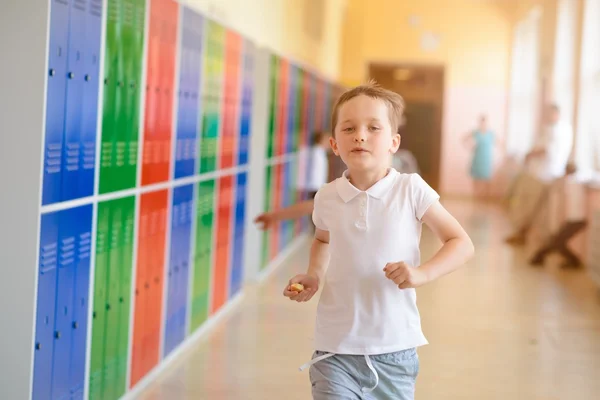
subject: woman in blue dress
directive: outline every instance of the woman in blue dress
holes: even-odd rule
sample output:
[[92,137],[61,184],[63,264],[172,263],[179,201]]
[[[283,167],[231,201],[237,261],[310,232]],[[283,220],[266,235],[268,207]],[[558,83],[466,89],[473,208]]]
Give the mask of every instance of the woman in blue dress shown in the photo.
[[496,142],[496,138],[494,133],[488,129],[486,116],[480,117],[478,128],[465,137],[465,143],[469,145],[473,150],[473,155],[471,163],[470,174],[474,182],[474,187],[476,196],[482,198],[489,198],[491,195],[491,183],[493,176],[493,162],[494,150]]

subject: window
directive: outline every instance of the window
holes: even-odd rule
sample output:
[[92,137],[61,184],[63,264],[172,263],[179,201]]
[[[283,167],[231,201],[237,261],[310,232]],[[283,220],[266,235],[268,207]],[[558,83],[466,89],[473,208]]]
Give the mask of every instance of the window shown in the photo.
[[533,144],[538,124],[539,107],[539,38],[540,16],[539,10],[534,10],[529,17],[519,23],[516,28],[514,36],[512,60],[510,95],[507,141],[507,155],[520,159],[528,152]]
[[575,95],[574,91],[575,53],[577,37],[577,3],[571,0],[559,0],[558,9],[555,50],[553,82],[554,96],[554,101],[560,106],[562,118],[566,121],[572,122],[574,115],[574,99]]
[[597,47],[600,40],[600,0],[586,0],[584,6],[584,13],[581,62],[580,69],[580,86],[576,144],[575,151],[575,160],[582,177],[587,178],[596,170],[600,170],[600,52]]

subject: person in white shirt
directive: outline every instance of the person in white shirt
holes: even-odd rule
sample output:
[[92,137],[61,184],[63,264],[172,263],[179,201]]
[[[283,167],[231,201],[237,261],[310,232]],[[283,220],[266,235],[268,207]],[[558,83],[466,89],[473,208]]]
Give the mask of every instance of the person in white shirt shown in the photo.
[[[422,331],[415,289],[457,269],[473,255],[474,249],[471,240],[458,222],[440,203],[438,194],[417,174],[401,174],[391,167],[391,156],[398,150],[401,140],[398,129],[403,110],[403,100],[399,95],[371,83],[347,91],[338,100],[333,110],[332,121],[333,136],[330,140],[334,153],[341,158],[347,167],[342,176],[319,190],[314,200],[313,220],[316,226],[307,273],[293,277],[282,293],[292,301],[307,302],[322,288],[317,314],[313,359],[301,369],[309,367],[313,398],[317,400],[336,399],[361,399],[370,392],[369,398],[413,400],[419,365],[416,347],[428,344]],[[421,263],[419,243],[424,222],[444,244],[433,258]]]
[[536,190],[532,194],[531,189],[524,192],[523,196],[536,196],[533,201],[529,203],[533,205],[532,212],[526,212],[527,219],[520,222],[517,231],[506,239],[507,243],[513,245],[522,245],[526,243],[526,238],[536,216],[536,212],[542,209],[541,204],[547,197],[547,190],[554,181],[565,176],[568,171],[569,160],[573,146],[573,129],[567,121],[561,120],[559,107],[555,104],[551,104],[546,107],[545,118],[545,126],[542,133],[538,138],[532,150],[525,156],[525,165],[528,172],[538,180]]
[[306,191],[308,199],[313,199],[316,194],[316,192],[328,182],[329,164],[327,154],[329,147],[329,135],[327,132],[319,131],[314,134],[313,139],[313,144],[310,149],[308,156],[308,172],[302,189]]

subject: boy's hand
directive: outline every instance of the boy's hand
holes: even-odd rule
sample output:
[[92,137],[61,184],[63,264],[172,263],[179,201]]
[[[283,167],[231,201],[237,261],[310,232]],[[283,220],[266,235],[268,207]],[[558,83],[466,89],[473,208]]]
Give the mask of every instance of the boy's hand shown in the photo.
[[401,289],[416,288],[428,282],[428,278],[424,271],[411,267],[404,262],[399,262],[386,264],[384,270],[386,277],[394,282]]
[[[318,290],[319,286],[319,282],[316,277],[304,274],[299,274],[290,280],[288,285],[285,288],[283,294],[291,300],[299,302],[305,302],[310,300]],[[300,292],[290,290],[290,286],[295,283],[299,283],[303,285],[305,289]]]
[[267,230],[272,227],[276,221],[273,214],[270,212],[266,212],[264,213],[259,215],[254,219],[254,223],[258,224],[260,229],[263,230]]

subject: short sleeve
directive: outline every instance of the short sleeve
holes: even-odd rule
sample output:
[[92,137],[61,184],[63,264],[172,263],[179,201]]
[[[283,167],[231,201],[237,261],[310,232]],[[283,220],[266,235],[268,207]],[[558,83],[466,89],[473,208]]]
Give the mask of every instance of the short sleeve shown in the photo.
[[416,218],[420,221],[431,205],[432,205],[437,201],[439,201],[440,197],[438,193],[426,183],[420,175],[416,174],[412,174],[411,179],[411,191],[412,201]]
[[314,203],[312,216],[312,220],[316,228],[321,230],[328,231],[328,229],[323,220],[322,215],[323,205],[322,192],[320,189],[316,194],[314,198]]

